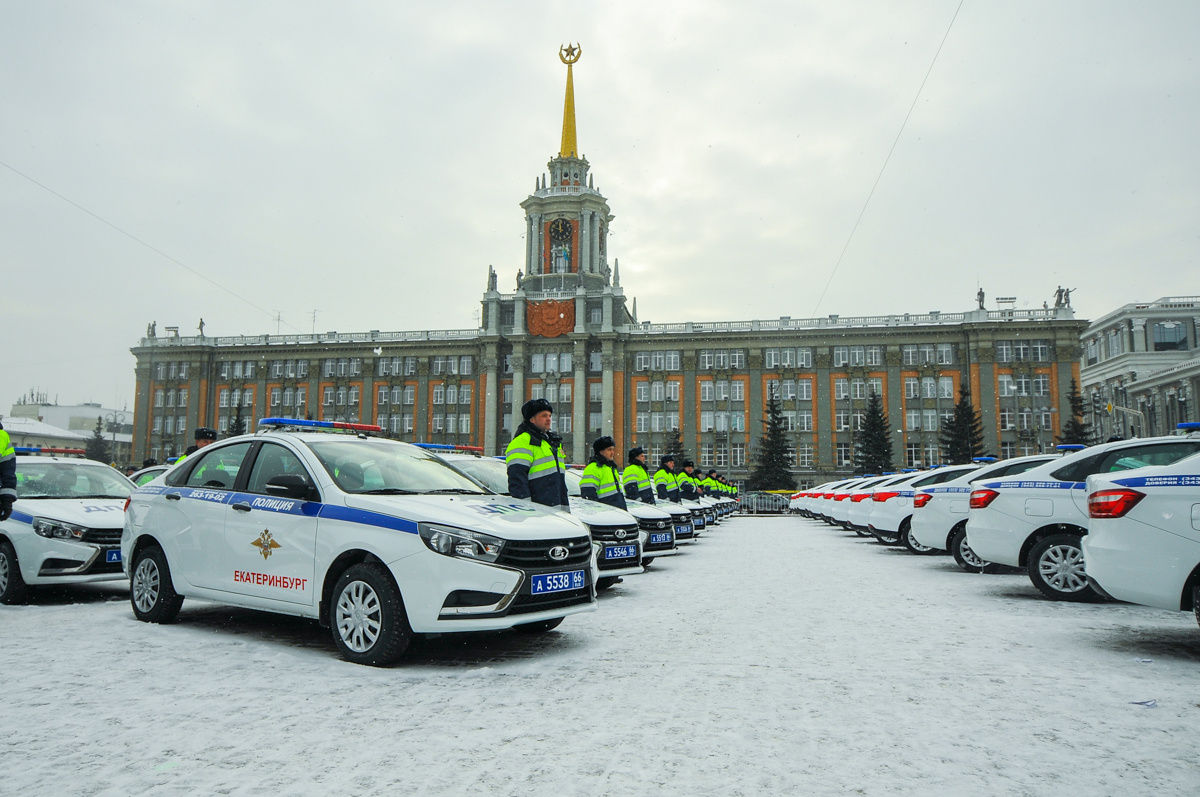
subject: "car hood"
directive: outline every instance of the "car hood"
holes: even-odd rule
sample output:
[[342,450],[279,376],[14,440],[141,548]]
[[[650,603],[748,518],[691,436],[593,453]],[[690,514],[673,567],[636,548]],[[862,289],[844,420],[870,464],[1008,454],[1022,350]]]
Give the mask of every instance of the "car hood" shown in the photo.
[[33,517],[41,517],[90,528],[118,528],[124,525],[124,498],[104,498],[102,499],[28,499],[18,500],[14,505],[14,511]]
[[523,500],[497,495],[441,495],[385,496],[345,495],[345,502],[347,507],[417,522],[429,522],[470,529],[509,539],[538,539],[576,536],[587,533],[586,527],[570,513]]
[[639,520],[666,520],[671,517],[670,513],[651,505],[635,501],[629,502],[627,511],[632,515]]
[[604,503],[573,496],[569,498],[571,514],[586,524],[594,526],[628,526],[637,522],[635,517],[628,512]]

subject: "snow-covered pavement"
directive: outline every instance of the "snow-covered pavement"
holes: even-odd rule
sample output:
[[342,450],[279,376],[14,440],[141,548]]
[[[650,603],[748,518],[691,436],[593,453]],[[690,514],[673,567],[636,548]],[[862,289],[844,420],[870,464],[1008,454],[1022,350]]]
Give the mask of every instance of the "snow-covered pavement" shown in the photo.
[[342,662],[327,632],[313,623],[189,600],[175,626],[151,626],[134,621],[125,591],[115,585],[42,594],[30,607],[1,607],[0,795],[76,795],[674,794],[1026,794],[1167,795],[1200,793],[1200,631],[1190,616],[1132,606],[1057,604],[1042,599],[1023,574],[967,575],[948,557],[917,557],[799,518],[740,517],[724,524],[693,546],[610,590],[596,614],[570,617],[554,632],[535,638],[510,633],[419,641],[401,665],[381,671]]

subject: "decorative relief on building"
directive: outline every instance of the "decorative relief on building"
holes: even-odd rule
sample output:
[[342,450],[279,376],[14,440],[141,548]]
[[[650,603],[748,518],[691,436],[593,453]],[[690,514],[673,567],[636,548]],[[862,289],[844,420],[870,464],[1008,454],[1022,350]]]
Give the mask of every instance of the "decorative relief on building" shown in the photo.
[[530,335],[551,338],[558,337],[573,331],[575,324],[575,300],[556,301],[548,300],[539,302],[531,302],[526,305],[527,327]]

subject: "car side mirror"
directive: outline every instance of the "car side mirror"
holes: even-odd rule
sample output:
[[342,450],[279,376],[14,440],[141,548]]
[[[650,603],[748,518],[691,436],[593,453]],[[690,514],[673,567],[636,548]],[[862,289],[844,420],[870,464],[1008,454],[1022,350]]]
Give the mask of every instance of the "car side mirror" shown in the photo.
[[308,499],[312,491],[312,486],[307,476],[300,474],[280,474],[269,479],[265,485],[265,491],[272,496],[301,500]]

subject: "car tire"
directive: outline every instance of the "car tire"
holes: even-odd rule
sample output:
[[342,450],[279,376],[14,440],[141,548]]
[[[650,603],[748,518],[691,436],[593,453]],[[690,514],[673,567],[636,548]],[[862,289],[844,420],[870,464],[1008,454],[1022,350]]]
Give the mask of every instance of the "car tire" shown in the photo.
[[954,531],[949,543],[949,549],[960,568],[966,572],[975,574],[982,573],[992,573],[996,571],[996,566],[992,563],[981,559],[970,547],[967,542],[966,528],[963,526]]
[[653,562],[655,557],[651,556],[652,557],[646,557],[641,560],[641,564],[645,567],[647,567]]
[[8,540],[0,540],[0,604],[12,605],[24,603],[28,596],[28,587],[22,577],[14,548]]
[[617,583],[621,580],[619,577],[613,577],[601,577],[596,580],[595,588],[597,592],[603,591],[608,589]]
[[903,523],[899,532],[893,532],[875,531],[871,533],[879,543],[889,546],[895,546],[900,544],[903,531],[905,527]]
[[174,589],[165,553],[159,545],[149,545],[137,551],[131,568],[130,595],[131,605],[136,618],[141,621],[163,624],[173,622],[176,618],[184,600]]
[[1075,602],[1093,602],[1099,600],[1099,594],[1090,586],[1085,573],[1080,534],[1060,533],[1048,536],[1037,543],[1030,551],[1027,568],[1031,582],[1047,597],[1053,600]]
[[1192,596],[1193,600],[1193,612],[1198,624],[1200,624],[1200,584],[1193,586]]
[[937,549],[917,543],[912,537],[911,526],[908,522],[901,527],[901,543],[912,553],[916,555],[930,555],[936,553]]
[[556,628],[563,622],[564,617],[559,617],[551,619],[530,623],[521,624],[514,627],[515,632],[526,634],[537,634],[547,632]]
[[401,594],[390,573],[380,564],[365,562],[349,567],[337,580],[331,597],[330,614],[332,635],[341,655],[349,662],[370,666],[384,666],[394,663],[407,650],[413,635],[408,621]]

